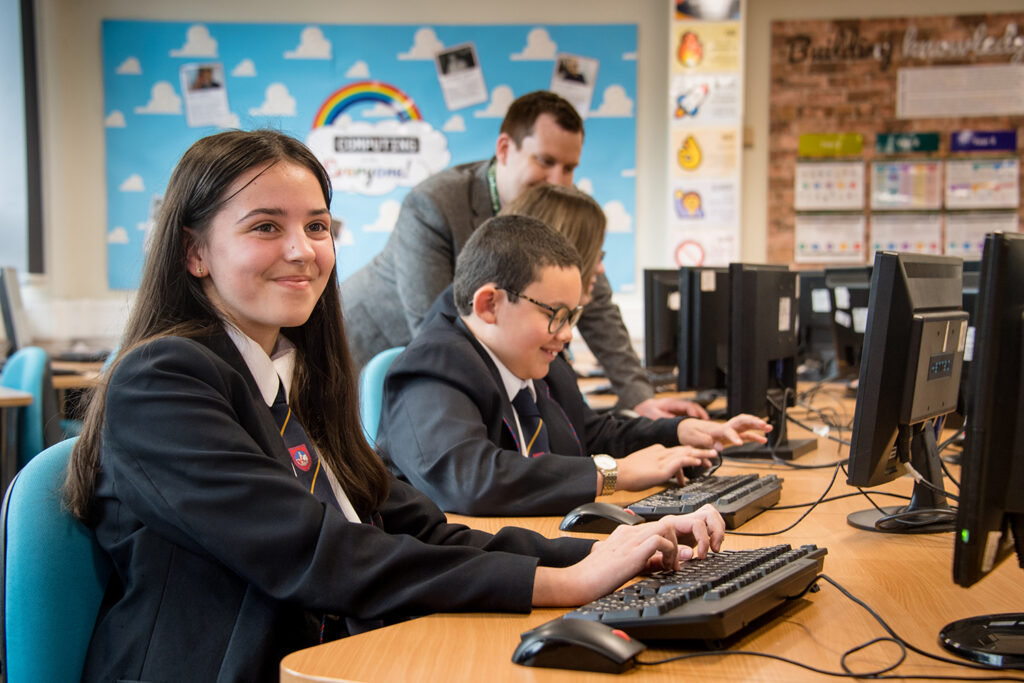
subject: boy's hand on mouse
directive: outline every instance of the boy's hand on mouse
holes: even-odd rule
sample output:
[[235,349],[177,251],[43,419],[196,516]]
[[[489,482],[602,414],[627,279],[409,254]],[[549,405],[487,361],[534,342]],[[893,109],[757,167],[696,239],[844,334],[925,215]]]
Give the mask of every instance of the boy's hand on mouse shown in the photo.
[[762,419],[748,414],[740,414],[723,423],[697,420],[684,420],[678,425],[677,432],[680,444],[719,451],[728,446],[738,446],[745,442],[754,441],[762,444],[767,442],[766,434],[771,431],[772,426]]
[[684,483],[683,467],[708,466],[717,455],[716,451],[688,446],[667,447],[660,445],[654,445],[634,452],[618,461],[618,475],[616,487],[620,490],[637,491],[662,484],[674,478],[680,483]]

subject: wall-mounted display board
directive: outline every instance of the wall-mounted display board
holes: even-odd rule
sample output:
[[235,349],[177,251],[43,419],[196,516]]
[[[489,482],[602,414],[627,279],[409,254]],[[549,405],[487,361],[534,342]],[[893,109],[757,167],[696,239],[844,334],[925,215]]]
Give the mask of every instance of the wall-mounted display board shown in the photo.
[[668,221],[664,236],[666,266],[724,265],[739,258],[743,98],[743,45],[742,6],[740,0],[729,0],[714,3],[670,0],[668,5],[670,41],[669,68],[669,146],[667,164],[669,182]]
[[979,158],[951,160],[946,162],[945,199],[945,206],[950,209],[1015,209],[1020,203],[1020,161],[1016,158],[990,159]]
[[942,164],[938,161],[897,160],[872,162],[871,167],[870,206],[872,210],[907,210],[940,209],[942,205]]
[[[767,261],[778,263],[832,264],[839,254],[820,246],[849,244],[857,221],[847,214],[833,225],[806,211],[854,212],[864,220],[862,261],[870,259],[876,244],[905,244],[914,251],[973,254],[974,237],[967,228],[980,223],[959,216],[964,211],[1000,208],[1000,218],[990,222],[1017,231],[1023,214],[1020,197],[1021,156],[1016,133],[1024,124],[1024,49],[1021,45],[1024,13],[1003,13],[830,20],[785,20],[772,23]],[[841,162],[849,174],[857,162],[865,168],[864,201],[858,209],[841,193],[810,200],[805,181],[814,163]],[[815,140],[849,141],[863,139],[862,147],[840,144],[830,160]],[[928,215],[908,215],[916,211],[928,211]]]
[[574,181],[598,200],[608,217],[605,268],[614,288],[631,289],[635,278],[635,139],[637,30],[635,25],[319,25],[108,20],[103,23],[102,38],[106,144],[108,283],[113,289],[137,287],[148,233],[170,173],[181,154],[198,138],[229,128],[275,127],[308,143],[332,175],[335,192],[331,212],[344,223],[337,245],[339,272],[343,278],[372,258],[383,246],[393,228],[402,198],[415,183],[447,166],[492,157],[501,120],[513,98],[534,90],[551,89],[560,92],[585,114],[586,141]]
[[864,164],[858,160],[853,162],[798,162],[796,166],[794,198],[794,205],[797,210],[839,210],[862,209],[864,205]]

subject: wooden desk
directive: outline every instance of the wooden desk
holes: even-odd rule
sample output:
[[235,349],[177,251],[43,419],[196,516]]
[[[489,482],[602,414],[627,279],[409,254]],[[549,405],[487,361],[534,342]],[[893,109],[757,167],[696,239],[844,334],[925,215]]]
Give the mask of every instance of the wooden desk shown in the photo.
[[102,369],[102,363],[84,363],[60,361],[53,361],[51,364],[54,369],[72,370],[75,374],[53,374],[53,386],[58,392],[72,389],[83,389],[90,388],[97,383]]
[[31,393],[0,386],[0,429],[2,433],[0,437],[0,484],[5,492],[18,469],[18,408],[32,404],[33,398]]
[[[822,504],[794,529],[781,535],[762,537],[727,535],[726,547],[749,548],[785,542],[795,546],[811,543],[828,548],[823,571],[881,614],[900,636],[930,652],[946,655],[936,641],[940,628],[956,619],[982,613],[1024,611],[1024,576],[1011,560],[969,590],[952,583],[952,533],[906,536],[879,534],[857,530],[846,524],[846,513],[870,506],[862,496]],[[283,659],[281,681],[418,681],[465,680],[558,681],[612,680],[608,675],[518,666],[510,661],[520,633],[565,613],[565,609],[538,609],[527,615],[497,614],[446,614],[429,616],[293,653]],[[840,654],[885,632],[864,610],[822,580],[820,591],[782,608],[768,620],[730,644],[730,649],[770,653],[838,672]],[[700,658],[629,671],[626,680],[821,681],[821,676],[787,664],[762,658],[732,656]],[[721,472],[776,472],[785,479],[781,504],[812,502],[826,489],[833,470],[792,470],[776,464],[728,462]],[[478,518],[450,515],[451,519],[490,532],[508,523],[517,523],[554,538],[564,534],[557,529],[559,518]],[[951,675],[976,676],[980,673],[938,663],[910,653],[898,673],[928,676]],[[804,510],[767,511],[741,527],[742,532],[773,532],[791,524]],[[858,671],[896,660],[896,646],[882,643],[850,660]],[[801,464],[833,461],[838,451],[822,440],[819,450],[796,461]],[[912,485],[905,477],[876,490],[909,494]],[[687,651],[683,649],[650,649],[639,658],[653,660]],[[644,494],[618,492],[606,499],[625,504]],[[831,495],[852,491],[840,471]],[[876,498],[880,504],[891,504],[892,499]]]

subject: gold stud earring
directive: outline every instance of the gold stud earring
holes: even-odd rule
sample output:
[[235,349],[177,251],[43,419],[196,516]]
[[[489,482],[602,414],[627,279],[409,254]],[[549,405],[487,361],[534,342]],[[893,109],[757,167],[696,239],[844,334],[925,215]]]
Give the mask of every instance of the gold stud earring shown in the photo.
[[198,265],[197,268],[197,275],[201,276],[202,275],[203,275],[204,270],[202,266],[203,265]]

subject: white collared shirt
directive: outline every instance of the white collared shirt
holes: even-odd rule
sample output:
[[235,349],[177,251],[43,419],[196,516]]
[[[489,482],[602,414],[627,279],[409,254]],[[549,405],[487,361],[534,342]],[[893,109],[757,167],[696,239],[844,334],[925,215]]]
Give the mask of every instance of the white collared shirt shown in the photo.
[[[513,374],[507,367],[481,339],[477,338],[477,340],[488,354],[497,367],[510,403],[514,400],[515,396],[524,388],[528,388],[535,402],[537,397],[536,389],[533,380],[524,380]],[[520,436],[519,442],[521,454],[525,457],[529,457],[528,444],[523,432],[516,409],[513,404],[513,413],[516,423],[516,428]]]
[[[238,350],[255,380],[264,401],[268,407],[272,406],[276,398],[279,386],[283,384],[287,398],[290,402],[289,394],[294,373],[295,347],[285,336],[279,335],[273,352],[269,357],[259,344],[239,330],[235,325],[224,321],[225,331]],[[321,460],[323,470],[326,475],[344,516],[351,522],[360,523],[359,517],[335,475],[325,460]]]

